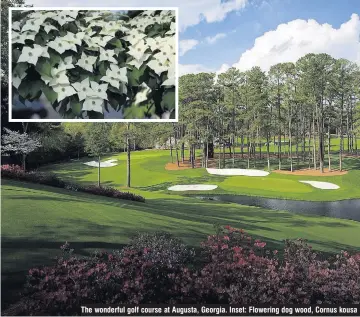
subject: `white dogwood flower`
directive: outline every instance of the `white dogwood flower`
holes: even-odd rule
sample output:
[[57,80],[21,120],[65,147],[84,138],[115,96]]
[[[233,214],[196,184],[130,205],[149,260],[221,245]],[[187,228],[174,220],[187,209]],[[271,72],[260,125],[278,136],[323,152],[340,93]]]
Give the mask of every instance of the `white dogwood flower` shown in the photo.
[[60,37],[56,38],[55,39],[55,40],[49,42],[48,45],[50,47],[56,51],[61,54],[65,52],[67,50],[73,50],[77,51],[75,44],[70,43],[64,40]]
[[85,100],[82,107],[82,110],[90,111],[94,111],[98,112],[103,113],[103,106],[104,100],[101,98],[90,97]]
[[22,32],[29,31],[33,31],[37,33],[38,33],[41,25],[42,25],[43,21],[38,19],[28,19],[22,28]]
[[26,77],[27,73],[25,72],[21,75],[20,75],[15,72],[14,72],[12,76],[12,82],[13,86],[17,88],[17,90],[20,85],[22,81],[22,79]]
[[20,22],[18,21],[16,21],[12,23],[12,29],[18,31],[20,31]]
[[120,78],[115,75],[110,69],[107,69],[106,73],[107,74],[100,79],[103,81],[104,81],[108,83],[112,86],[119,89],[120,83]]
[[148,96],[151,91],[151,89],[144,83],[143,83],[139,86],[139,90],[137,93],[135,97],[134,104],[137,105],[144,101],[148,100]]
[[168,78],[162,83],[162,86],[175,86],[175,69],[174,67],[170,67],[167,74]]
[[26,46],[24,46],[17,62],[19,63],[22,62],[27,62],[27,63],[36,65],[37,62],[39,57],[43,54],[43,49],[38,47],[39,48],[33,48]]
[[98,19],[102,17],[102,15],[97,12],[92,12],[90,15],[84,18],[87,23],[88,23],[93,20]]
[[74,18],[68,16],[60,11],[59,14],[56,15],[52,17],[51,18],[56,21],[61,25],[59,26],[62,26],[67,23],[74,21]]
[[63,85],[67,85],[70,84],[69,79],[66,74],[66,70],[59,69],[57,68],[53,68],[51,71],[52,78],[49,83],[49,86]]
[[94,43],[98,45],[98,46],[105,47],[108,42],[112,39],[114,38],[111,36],[105,36],[103,37],[92,37],[92,43]]
[[33,12],[27,16],[32,19],[36,19],[42,21],[42,23],[48,18],[52,18],[52,17],[57,15],[57,13],[56,11],[38,10],[34,12]]
[[170,30],[165,33],[169,35],[174,35],[176,32],[176,24],[175,22],[171,22],[170,26]]
[[146,53],[138,60],[134,59],[127,63],[127,64],[135,66],[137,69],[141,69],[140,68],[148,58],[149,58],[150,54]]
[[43,24],[45,32],[48,33],[52,30],[58,30],[56,27],[51,24],[47,22],[44,24]]
[[161,49],[162,45],[163,47],[167,41],[167,39],[159,36],[158,37],[152,38],[146,38],[146,42],[149,46],[152,51],[154,51],[158,49]]
[[25,41],[26,40],[30,40],[34,41],[35,39],[35,35],[36,37],[37,32],[31,31],[27,31],[23,33],[22,34],[22,35]]
[[64,58],[64,60],[61,60],[57,69],[60,70],[58,71],[65,70],[75,68],[75,66],[73,64],[73,57],[71,56],[67,56],[69,57]]
[[105,50],[101,48],[100,49],[99,61],[103,61],[106,60],[112,63],[117,64],[117,60],[113,57],[115,54],[114,50]]
[[76,92],[74,88],[70,85],[57,85],[52,87],[53,89],[57,94],[58,95],[57,100],[59,102],[67,97],[74,95]]
[[78,13],[78,10],[63,10],[65,11],[61,11],[61,13],[71,17],[71,18],[76,19],[78,15],[79,11]]
[[121,39],[123,39],[129,42],[133,45],[135,45],[137,43],[141,40],[145,38],[147,36],[144,33],[140,32],[136,29],[132,29],[130,30],[129,30],[126,36]]
[[90,85],[93,91],[93,96],[99,98],[101,98],[107,100],[107,94],[106,92],[108,88],[108,84],[99,84],[96,82],[91,80]]
[[84,53],[83,52],[81,58],[77,61],[76,65],[77,65],[90,72],[93,72],[93,66],[95,63],[97,59],[97,56],[93,56],[87,55]]
[[141,59],[148,47],[148,46],[142,38],[136,45],[130,46],[130,48],[128,52],[128,54],[132,56],[136,59],[138,60]]
[[42,75],[41,78],[45,83],[47,86],[49,83],[53,78],[45,75]]
[[48,52],[48,47],[46,46],[42,46],[35,44],[33,44],[34,48],[37,49],[41,49],[42,51],[41,55],[39,56],[42,57],[50,58],[50,56]]
[[83,32],[74,33],[70,32],[66,32],[68,33],[63,37],[62,38],[63,40],[73,44],[77,44],[77,45],[81,46],[82,42],[83,37],[84,39],[85,33]]
[[76,82],[71,85],[76,89],[79,99],[79,101],[81,101],[93,95],[94,94],[91,88],[90,87],[90,83],[89,78],[85,78],[84,80],[80,82]]
[[13,30],[12,35],[12,43],[14,44],[16,43],[25,44],[25,38],[21,33],[17,32],[14,32]]
[[155,59],[152,60],[147,63],[147,64],[156,74],[160,76],[163,72],[168,70],[168,66],[167,66],[161,62]]
[[109,73],[107,71],[107,75],[109,74],[112,76],[118,78],[121,82],[128,83],[127,70],[127,68],[125,67],[120,68],[117,64],[110,64],[110,69]]

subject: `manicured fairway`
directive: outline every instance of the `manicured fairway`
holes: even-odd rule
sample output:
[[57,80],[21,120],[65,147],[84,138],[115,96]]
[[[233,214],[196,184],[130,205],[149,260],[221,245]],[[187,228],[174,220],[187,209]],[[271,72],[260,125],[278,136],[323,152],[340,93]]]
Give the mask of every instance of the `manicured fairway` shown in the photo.
[[[352,198],[360,198],[360,165],[360,159],[349,158],[345,160],[344,166],[359,168],[350,170],[348,174],[340,176],[318,177],[287,175],[272,173],[268,176],[262,177],[236,176],[218,176],[208,174],[205,168],[201,168],[176,171],[165,171],[165,165],[170,159],[169,151],[161,150],[133,151],[131,162],[132,172],[131,177],[132,191],[148,197],[153,197],[158,195],[171,194],[166,188],[174,185],[189,184],[213,184],[219,187],[211,193],[227,193],[291,199],[322,201],[328,201]],[[93,159],[87,158],[82,160],[48,166],[41,170],[54,172],[63,177],[76,182],[85,183],[95,183],[97,179],[97,168],[82,164]],[[122,153],[104,158],[104,161],[110,158],[118,158],[119,165],[101,169],[102,184],[120,188],[126,184],[126,155]],[[315,188],[307,184],[300,183],[299,180],[307,180],[329,182],[339,185],[340,189],[329,191]]]
[[276,211],[232,204],[208,202],[190,198],[183,199],[175,195],[165,197],[154,197],[145,203],[125,201],[78,193],[50,187],[14,181],[3,181],[2,188],[3,205],[2,212],[2,268],[6,272],[23,270],[38,264],[47,263],[52,256],[57,255],[61,244],[66,241],[70,241],[77,252],[83,253],[90,248],[120,249],[137,230],[148,232],[159,230],[168,231],[181,238],[189,245],[197,246],[209,234],[214,233],[213,224],[230,225],[244,229],[255,236],[265,239],[272,248],[280,247],[283,239],[303,237],[307,239],[318,249],[329,251],[355,248],[360,250],[360,222],[322,217],[296,215],[285,211]]

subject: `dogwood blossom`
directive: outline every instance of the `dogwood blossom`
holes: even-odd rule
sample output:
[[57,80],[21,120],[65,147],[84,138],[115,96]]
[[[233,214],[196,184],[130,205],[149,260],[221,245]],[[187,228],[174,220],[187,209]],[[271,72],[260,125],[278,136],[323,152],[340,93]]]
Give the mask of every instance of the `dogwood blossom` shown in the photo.
[[82,108],[82,110],[90,111],[94,111],[98,112],[103,113],[103,105],[104,101],[102,98],[90,97],[92,98],[87,98],[84,102]]
[[61,60],[58,67],[59,70],[65,70],[75,68],[75,66],[73,64],[73,57],[71,56],[67,56],[69,57],[64,58],[64,60]]
[[107,94],[108,84],[99,84],[96,82],[91,80],[90,85],[93,91],[93,95],[92,96],[99,98],[105,99],[106,100],[108,99]]
[[74,95],[76,92],[74,88],[70,85],[60,85],[62,84],[51,87],[53,88],[53,89],[57,94],[58,95],[57,100],[59,102],[67,97]]
[[156,74],[160,76],[163,72],[168,70],[168,66],[167,66],[161,62],[155,59],[151,59],[147,64]]
[[42,25],[43,21],[39,19],[28,19],[24,25],[21,30],[22,32],[29,31],[33,31],[37,33],[38,33],[41,25]]
[[84,39],[85,33],[83,32],[74,33],[70,32],[66,32],[68,33],[63,37],[62,38],[63,40],[73,44],[77,44],[77,45],[81,46],[82,42],[83,37]]
[[16,21],[12,23],[12,30],[20,31],[20,22],[18,21]]
[[49,42],[48,45],[50,47],[59,53],[62,54],[67,50],[72,50],[77,51],[75,44],[70,43],[66,41],[62,38],[59,37],[54,40]]
[[78,10],[70,10],[68,11],[62,11],[62,13],[74,19],[76,19],[78,15],[79,11],[78,13]]
[[84,81],[73,83],[72,86],[76,89],[79,99],[79,101],[85,100],[87,98],[94,95],[94,93],[91,89],[90,86],[90,82],[88,77],[83,80]]
[[35,35],[36,37],[37,32],[33,31],[25,31],[27,32],[23,32],[22,35],[25,41],[26,40],[30,40],[34,41],[35,39]]
[[151,91],[151,89],[144,83],[143,83],[139,86],[139,90],[137,93],[135,97],[134,104],[137,105],[147,100],[148,100],[148,95]]
[[25,37],[19,32],[12,32],[12,42],[13,44],[17,43],[21,44],[25,44]]
[[92,37],[92,43],[102,47],[105,47],[108,42],[112,39],[114,38],[111,36],[105,36],[103,37]]
[[129,42],[133,45],[134,45],[138,42],[146,37],[146,35],[144,33],[140,32],[136,29],[131,29],[123,39]]
[[22,81],[22,79],[26,77],[27,73],[25,71],[24,73],[20,75],[15,72],[14,72],[12,76],[12,82],[13,86],[17,88],[17,90],[20,85]]
[[138,60],[141,59],[148,47],[148,46],[142,38],[136,45],[131,46],[128,52],[128,54],[132,56],[136,59]]
[[135,66],[137,69],[141,69],[140,68],[148,58],[149,58],[150,54],[146,53],[139,59],[140,60],[134,59],[127,63],[127,64]]
[[24,46],[17,62],[19,63],[22,62],[27,62],[27,63],[36,65],[37,62],[39,57],[43,54],[43,50],[41,47],[33,48],[26,46]]
[[87,55],[84,53],[83,52],[81,58],[77,61],[76,65],[80,66],[81,67],[90,72],[93,72],[93,66],[95,63],[98,57],[94,56]]
[[101,78],[101,80],[106,82],[110,84],[112,86],[119,89],[120,83],[119,78],[114,75],[114,71],[113,73],[110,69],[107,69],[106,74],[106,75]]
[[171,22],[170,26],[170,30],[165,33],[168,35],[172,35],[176,33],[176,24],[173,22]]
[[175,69],[176,68],[172,67],[168,69],[168,73],[167,74],[168,78],[162,83],[162,86],[175,86]]
[[162,48],[168,40],[165,38],[158,36],[159,37],[151,38],[146,38],[146,42],[149,46],[152,51],[154,51]]
[[121,82],[128,83],[127,70],[127,68],[125,67],[120,68],[117,64],[110,64],[110,70],[107,74],[107,75],[109,74],[114,77],[118,78]]
[[45,23],[44,25],[44,29],[46,33],[48,33],[52,30],[58,30],[56,27],[49,23]]
[[48,47],[46,46],[42,46],[35,44],[33,44],[34,48],[39,49],[43,50],[42,51],[41,55],[38,57],[43,57],[50,58],[50,56],[48,52]]
[[74,18],[68,16],[64,13],[60,12],[59,14],[52,17],[51,18],[56,21],[61,25],[59,26],[62,26],[67,23],[74,21]]
[[101,48],[100,49],[99,61],[105,61],[105,60],[110,62],[113,63],[117,64],[117,62],[115,58],[113,57],[115,54],[114,50],[105,50]]
[[49,83],[49,86],[63,85],[70,84],[68,76],[66,74],[66,70],[55,68],[54,67],[51,71],[52,78]]

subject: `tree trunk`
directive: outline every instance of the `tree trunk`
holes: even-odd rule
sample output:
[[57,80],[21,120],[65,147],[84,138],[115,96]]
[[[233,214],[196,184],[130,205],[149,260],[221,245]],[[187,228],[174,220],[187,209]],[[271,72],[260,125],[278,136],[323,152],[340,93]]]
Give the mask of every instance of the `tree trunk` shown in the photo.
[[270,172],[271,169],[270,164],[270,152],[269,148],[270,138],[269,132],[267,135],[267,157],[268,171]]
[[339,160],[339,170],[342,171],[342,162],[343,144],[343,112],[344,96],[342,95],[341,101],[340,118],[340,143]]
[[101,162],[101,158],[102,157],[98,156],[98,187],[100,187],[100,176]]
[[174,140],[175,146],[176,156],[177,164],[178,168],[180,166],[179,161],[179,156],[178,149],[177,140],[175,128],[175,125],[173,125],[174,129]]
[[22,165],[23,171],[26,171],[26,154],[22,154]]
[[170,134],[169,144],[170,142],[170,149],[171,161],[173,164],[173,154],[172,141],[172,137]]
[[131,154],[130,141],[130,137],[129,133],[130,129],[130,123],[127,123],[127,135],[126,139],[127,147],[127,187],[130,188],[131,186],[131,173],[130,164]]
[[329,119],[328,130],[328,168],[330,172],[331,170],[331,156],[330,152],[331,148],[331,142],[330,127],[330,121]]

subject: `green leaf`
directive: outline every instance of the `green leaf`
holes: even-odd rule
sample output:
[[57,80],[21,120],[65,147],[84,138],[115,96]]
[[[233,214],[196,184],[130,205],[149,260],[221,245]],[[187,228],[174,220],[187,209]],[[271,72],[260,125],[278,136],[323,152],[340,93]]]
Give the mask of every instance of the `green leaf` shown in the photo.
[[108,67],[108,63],[105,62],[107,61],[101,61],[99,64],[99,71],[102,76],[105,76],[106,75],[106,71]]
[[22,80],[18,88],[18,92],[21,97],[25,99],[27,99],[28,96],[30,92],[30,88],[31,82],[27,80]]
[[164,92],[161,104],[161,106],[164,111],[166,110],[170,111],[174,109],[175,109],[175,93],[174,89],[169,89]]
[[28,64],[25,62],[19,62],[21,63],[17,63],[13,70],[15,72],[20,76],[22,76],[24,73],[28,68]]
[[[45,84],[42,80],[34,80],[36,81],[31,81],[29,92],[29,99],[35,100],[36,99],[41,95],[42,88],[46,85]],[[40,92],[40,95],[39,94]]]
[[19,58],[21,54],[21,51],[18,49],[13,49],[12,52],[12,62],[15,63],[16,63]]
[[80,115],[82,111],[82,103],[74,98],[70,101],[70,105],[71,109],[75,116],[80,116]]
[[35,39],[35,44],[43,46],[45,44],[45,40],[43,38],[40,34],[36,34]]
[[50,56],[50,64],[52,67],[59,63],[60,63],[61,59],[60,55],[55,51],[51,49],[49,49],[48,52]]
[[103,114],[99,112],[92,111],[88,111],[89,120],[90,119],[104,119],[104,114]]
[[51,70],[51,65],[48,59],[43,57],[40,57],[38,60],[38,61],[35,68],[38,72],[40,75],[44,75],[50,77],[52,77]]
[[144,81],[145,77],[145,72],[147,65],[145,64],[138,69],[134,67],[132,70],[133,71],[128,71],[127,73],[129,84],[129,86],[138,86]]
[[120,40],[121,39],[116,38],[114,38],[107,43],[118,48],[123,48],[123,46]]
[[140,107],[136,106],[132,106],[124,109],[123,112],[124,119],[142,119],[145,117],[147,106],[142,106]]
[[46,85],[45,84],[42,88],[42,92],[43,92],[50,103],[52,104],[57,100],[58,94],[50,87]]

